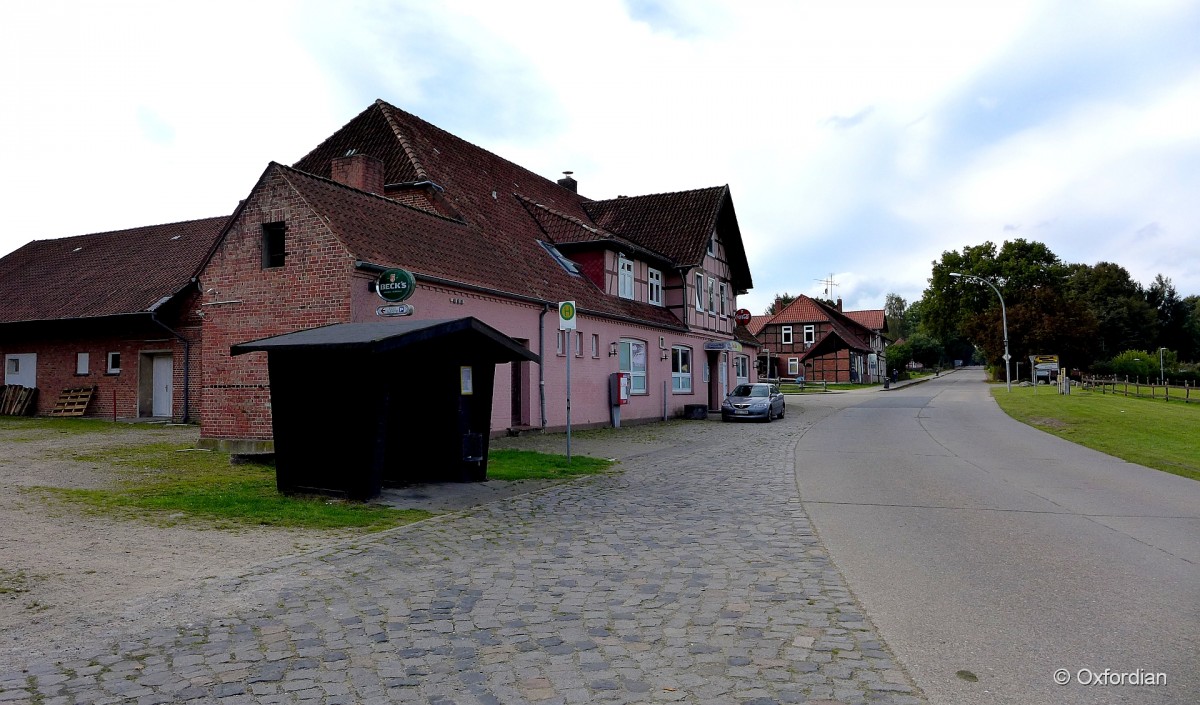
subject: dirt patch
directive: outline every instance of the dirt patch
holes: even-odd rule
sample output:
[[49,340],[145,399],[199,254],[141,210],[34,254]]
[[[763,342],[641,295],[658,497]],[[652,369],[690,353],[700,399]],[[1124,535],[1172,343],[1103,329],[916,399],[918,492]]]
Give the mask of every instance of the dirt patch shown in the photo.
[[37,635],[37,640],[48,643],[70,638],[71,625],[121,616],[124,606],[146,595],[173,592],[205,578],[233,574],[264,561],[317,547],[341,536],[334,532],[286,530],[263,527],[218,529],[195,525],[164,526],[136,520],[123,520],[87,513],[82,507],[53,500],[37,488],[97,488],[114,486],[120,477],[118,469],[74,458],[104,448],[166,442],[188,444],[199,438],[196,427],[127,425],[110,430],[66,433],[0,423],[0,577],[0,634],[6,634],[0,653],[16,638]]
[[1032,425],[1053,430],[1065,430],[1071,427],[1068,424],[1058,419],[1046,417],[1030,417],[1028,422]]

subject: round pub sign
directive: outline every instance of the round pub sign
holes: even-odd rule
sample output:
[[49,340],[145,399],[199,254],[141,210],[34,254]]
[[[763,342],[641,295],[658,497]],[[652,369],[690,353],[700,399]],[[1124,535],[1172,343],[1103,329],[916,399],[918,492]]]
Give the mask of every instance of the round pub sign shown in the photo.
[[384,300],[390,302],[400,302],[409,298],[415,291],[415,279],[411,273],[403,269],[395,268],[383,271],[379,276],[376,282],[376,293]]

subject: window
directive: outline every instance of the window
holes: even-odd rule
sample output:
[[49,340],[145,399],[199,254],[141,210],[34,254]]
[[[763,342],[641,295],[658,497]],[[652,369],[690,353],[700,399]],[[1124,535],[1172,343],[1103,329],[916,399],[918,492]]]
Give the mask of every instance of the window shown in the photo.
[[662,289],[662,275],[661,271],[649,267],[648,272],[648,302],[654,305],[663,306]]
[[749,357],[744,355],[739,355],[734,357],[733,364],[737,384],[748,383],[749,379]]
[[285,240],[286,224],[281,222],[262,224],[263,235],[262,244],[262,268],[274,268],[284,266],[285,254]]
[[15,375],[20,373],[20,359],[16,357],[9,357],[6,361],[6,373]]
[[704,311],[704,276],[700,273],[695,273],[695,281],[696,311]]
[[580,271],[577,264],[567,258],[553,245],[543,241],[538,242],[555,260],[560,266],[570,274],[574,276],[580,276]]
[[708,243],[707,254],[711,256],[716,256],[717,252],[717,234],[715,230],[712,234]]
[[798,375],[799,371],[799,359],[791,356],[788,360],[788,375],[794,377]]
[[619,344],[619,371],[630,374],[630,391],[634,394],[647,394],[647,344],[643,341],[627,339],[622,339]]
[[804,337],[804,342],[806,345],[810,345],[815,342],[815,325],[805,325],[803,333]]
[[556,354],[562,357],[565,353],[566,341],[566,337],[569,331],[561,330],[557,331],[556,346]]
[[618,294],[621,298],[634,299],[634,262],[621,255],[618,260],[619,274],[619,289]]
[[116,374],[121,372],[121,353],[117,352],[109,352],[107,355],[106,372],[110,374]]
[[719,285],[719,313],[722,317],[727,315],[726,299],[727,297],[727,286],[725,282],[721,282]]
[[594,358],[599,358],[600,354],[600,340],[598,334],[592,334],[591,339],[591,356]]
[[781,343],[785,345],[789,345],[793,343],[793,328],[790,326],[782,326],[781,333],[782,338]]
[[691,348],[677,346],[672,348],[672,391],[679,393],[692,393],[691,356]]
[[90,355],[86,352],[80,352],[76,354],[76,368],[75,375],[85,375],[89,374],[89,363]]
[[715,302],[715,288],[716,280],[712,278],[708,278],[708,311],[712,313],[716,313]]
[[583,357],[583,333],[578,331],[577,331],[575,335],[575,357]]

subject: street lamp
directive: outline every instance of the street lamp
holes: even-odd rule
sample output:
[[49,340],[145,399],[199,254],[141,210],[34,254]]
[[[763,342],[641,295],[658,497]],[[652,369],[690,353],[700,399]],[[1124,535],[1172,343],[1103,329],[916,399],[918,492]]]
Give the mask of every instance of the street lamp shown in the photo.
[[1167,348],[1163,347],[1159,347],[1160,363],[1160,386],[1165,385],[1164,376],[1163,351]]
[[975,275],[952,272],[948,275],[953,278],[962,278],[975,280],[986,284],[992,288],[999,298],[1002,309],[1002,315],[1004,354],[1003,358],[1005,362],[1006,384],[1008,392],[1011,392],[1010,361],[1011,357],[1009,352],[1006,313],[1006,309],[1003,298],[999,290],[991,281]]

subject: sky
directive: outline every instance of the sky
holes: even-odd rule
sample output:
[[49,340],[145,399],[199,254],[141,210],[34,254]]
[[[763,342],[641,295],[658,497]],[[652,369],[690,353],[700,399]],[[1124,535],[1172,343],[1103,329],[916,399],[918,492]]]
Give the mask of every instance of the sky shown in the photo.
[[847,310],[882,308],[888,292],[916,302],[943,252],[1019,238],[1042,242],[1067,263],[1116,262],[1145,286],[1162,273],[1183,297],[1200,291],[1200,4],[1192,0],[940,2],[765,0],[397,1],[39,2],[5,7],[0,48],[0,152],[2,156],[0,256],[34,240],[229,214],[271,161],[293,163],[379,98],[552,180],[572,170],[583,196],[600,199],[729,185],[755,285],[738,305],[762,314],[777,293],[804,294],[844,299]]

